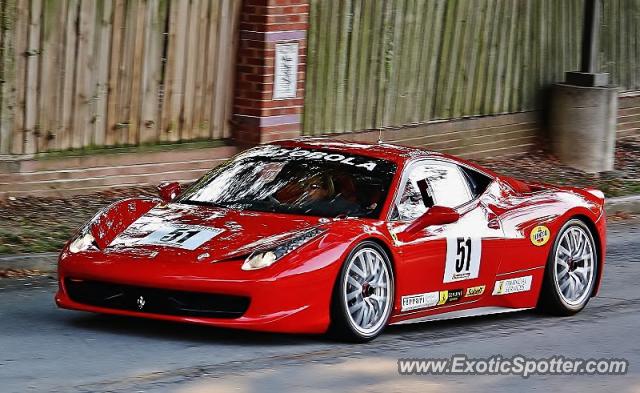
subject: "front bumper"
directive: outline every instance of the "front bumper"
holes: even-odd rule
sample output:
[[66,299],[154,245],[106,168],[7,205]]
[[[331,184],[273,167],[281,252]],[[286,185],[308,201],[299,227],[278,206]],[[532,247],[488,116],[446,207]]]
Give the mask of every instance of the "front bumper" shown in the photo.
[[[339,267],[335,264],[308,264],[287,270],[277,264],[269,268],[249,272],[240,270],[241,261],[229,261],[213,263],[184,263],[123,256],[106,256],[100,253],[76,254],[62,253],[59,263],[59,289],[55,297],[57,305],[62,308],[92,312],[225,327],[284,333],[322,333],[327,330],[330,320],[329,313],[333,284]],[[135,288],[141,288],[140,296],[146,296],[151,291],[182,291],[204,295],[241,297],[249,300],[248,308],[237,317],[226,315],[222,318],[175,313],[162,313],[163,308],[146,305],[139,309],[133,303],[123,307],[106,307],[99,303],[78,300],[78,296],[71,296],[66,284],[70,280],[85,282],[95,281],[133,288],[126,296],[136,298]]]

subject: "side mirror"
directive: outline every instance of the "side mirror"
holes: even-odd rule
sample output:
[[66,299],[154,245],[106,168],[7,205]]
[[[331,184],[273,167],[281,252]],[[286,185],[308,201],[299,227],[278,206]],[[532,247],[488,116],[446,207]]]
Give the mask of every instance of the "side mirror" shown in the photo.
[[159,195],[163,202],[168,203],[180,194],[182,190],[180,184],[177,182],[162,182],[157,188]]
[[459,213],[454,209],[442,206],[431,206],[423,215],[418,218],[403,231],[408,234],[414,234],[427,227],[433,225],[442,225],[457,222],[460,217]]

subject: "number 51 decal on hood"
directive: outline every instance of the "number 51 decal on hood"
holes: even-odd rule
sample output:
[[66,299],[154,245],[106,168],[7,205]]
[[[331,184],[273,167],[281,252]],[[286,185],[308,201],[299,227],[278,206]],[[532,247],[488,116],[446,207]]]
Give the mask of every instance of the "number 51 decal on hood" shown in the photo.
[[477,278],[479,274],[482,247],[480,238],[465,237],[447,237],[447,244],[446,262],[443,282],[445,283],[473,279]]
[[203,227],[191,225],[180,225],[173,224],[169,225],[164,225],[156,229],[151,233],[145,237],[139,240],[136,244],[145,245],[155,245],[164,246],[194,250],[223,231],[224,229]]

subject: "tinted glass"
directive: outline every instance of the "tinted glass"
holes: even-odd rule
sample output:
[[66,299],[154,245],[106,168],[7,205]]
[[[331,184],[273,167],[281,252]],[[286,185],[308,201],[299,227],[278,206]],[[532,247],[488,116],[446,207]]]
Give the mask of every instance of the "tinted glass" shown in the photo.
[[210,172],[187,190],[176,201],[180,203],[209,205],[256,211],[263,211],[328,217],[345,216],[377,218],[384,204],[396,167],[392,162],[363,156],[317,150],[294,149],[277,146],[262,146],[243,153],[225,165]]

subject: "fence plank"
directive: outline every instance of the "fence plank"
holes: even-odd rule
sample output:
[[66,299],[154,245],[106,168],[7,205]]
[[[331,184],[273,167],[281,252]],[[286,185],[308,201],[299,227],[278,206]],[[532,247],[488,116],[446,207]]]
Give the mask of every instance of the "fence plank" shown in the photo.
[[16,104],[15,88],[16,74],[15,34],[16,24],[16,0],[5,0],[0,5],[0,34],[2,34],[0,41],[0,79],[2,82],[0,85],[0,154],[8,154],[13,152],[12,145],[13,132],[15,123],[14,119]]
[[442,37],[443,31],[442,27],[445,22],[447,4],[447,0],[439,0],[436,5],[436,8],[433,14],[434,23],[429,31],[430,42],[428,59],[429,59],[428,67],[421,71],[429,73],[424,78],[426,83],[423,91],[425,91],[424,100],[422,105],[423,111],[420,120],[431,119],[433,116],[437,94],[436,91],[438,63],[441,55],[442,47]]
[[338,33],[340,20],[339,13],[339,8],[332,4],[328,4],[326,9],[327,13],[331,15],[328,25],[328,31],[326,36],[324,36],[326,41],[325,52],[326,63],[325,67],[327,76],[331,78],[332,83],[326,86],[325,92],[323,128],[327,132],[333,132],[335,127],[336,105],[336,87],[340,82],[336,78],[335,68],[339,61],[337,54]]
[[362,7],[362,15],[360,25],[360,36],[358,54],[357,73],[355,83],[355,95],[351,112],[353,121],[355,125],[355,130],[367,129],[376,127],[376,115],[377,101],[380,96],[378,84],[381,79],[380,74],[383,69],[384,58],[383,50],[384,46],[383,39],[380,33],[384,28],[383,17],[373,17],[385,8],[384,2],[372,2],[364,0]]
[[224,106],[221,107],[222,111],[221,121],[223,122],[223,138],[229,138],[231,134],[230,126],[232,118],[232,112],[234,96],[234,86],[233,82],[235,79],[235,55],[237,51],[239,43],[239,35],[234,33],[239,29],[240,14],[242,7],[242,0],[226,0],[231,2],[230,7],[230,23],[224,32],[228,39],[228,45],[224,47],[226,52],[217,55],[226,60],[226,70],[224,75],[218,75],[225,84],[225,95]]
[[28,42],[29,12],[30,8],[27,0],[18,0],[16,10],[15,48],[16,64],[15,68],[16,110],[14,118],[14,128],[12,140],[13,147],[11,153],[18,154],[23,154],[25,145],[26,133],[25,127],[26,103],[25,101],[26,87],[25,81],[26,77],[26,54],[28,50]]
[[474,77],[475,83],[475,89],[468,94],[469,100],[465,107],[465,114],[476,114],[482,112],[482,104],[486,94],[486,89],[489,84],[488,79],[489,69],[493,66],[492,59],[492,55],[495,55],[495,48],[492,44],[495,40],[494,35],[497,27],[497,23],[490,23],[497,17],[497,2],[488,0],[485,4],[486,19],[481,26],[481,39],[479,36],[478,49],[478,60]]
[[124,25],[124,19],[125,5],[124,0],[115,0],[112,23],[112,30],[113,32],[111,40],[110,61],[108,85],[109,97],[108,95],[107,104],[106,135],[105,142],[107,146],[115,145],[118,141],[117,135],[119,131],[118,122],[119,113],[118,112],[119,98],[117,93],[119,90],[119,72]]
[[58,119],[56,117],[57,111],[50,109],[52,105],[56,105],[58,98],[60,77],[59,73],[63,59],[61,55],[64,41],[64,22],[66,15],[66,1],[47,1],[43,3],[41,41],[40,68],[39,83],[42,89],[38,97],[38,120],[40,136],[37,141],[37,151],[46,151],[51,141],[56,136]]
[[443,37],[440,44],[441,48],[439,54],[439,59],[436,71],[435,79],[436,87],[436,95],[434,103],[433,117],[439,119],[446,118],[449,107],[447,103],[451,92],[450,84],[454,75],[455,47],[458,31],[456,23],[456,15],[460,0],[453,0],[446,3],[446,18],[443,25]]
[[207,33],[207,29],[209,21],[209,9],[212,2],[203,0],[200,0],[197,18],[197,49],[194,55],[196,64],[195,73],[196,77],[193,107],[192,136],[193,139],[205,139],[208,135],[208,124],[203,123],[203,101],[205,100],[206,70],[209,64],[207,56],[206,56],[209,40]]
[[[207,62],[205,82],[205,100],[203,106],[203,122],[208,123],[208,136],[212,138],[217,138],[223,136],[223,130],[219,121],[214,118],[214,104],[215,106],[214,96],[216,84],[222,82],[217,78],[218,72],[218,60],[212,60]],[[220,2],[216,1],[210,3],[208,33],[207,59],[214,59],[215,54],[219,52],[221,16]]]
[[191,139],[191,131],[194,125],[193,116],[193,109],[197,74],[196,76],[197,61],[198,57],[197,52],[199,37],[197,36],[198,32],[198,24],[200,8],[200,0],[191,0],[189,10],[187,17],[187,24],[185,50],[184,85],[184,93],[182,99],[182,105],[180,119],[180,131],[181,139]]
[[522,75],[525,69],[522,62],[522,55],[526,46],[521,45],[527,41],[525,39],[528,20],[526,17],[526,3],[522,1],[516,4],[515,11],[515,33],[514,31],[515,41],[513,46],[512,63],[512,67],[510,71],[511,78],[508,86],[509,92],[505,99],[504,112],[515,112],[520,110],[521,96],[522,89],[520,84]]
[[229,126],[231,102],[232,77],[233,73],[232,64],[237,45],[237,37],[232,32],[237,30],[235,24],[237,23],[241,5],[240,0],[225,0],[222,7],[219,43],[217,55],[218,67],[217,82],[214,97],[214,110],[213,115],[216,122],[218,122],[218,129],[221,131],[220,138],[227,138],[230,134]]
[[398,0],[393,2],[392,34],[389,38],[387,47],[384,55],[388,57],[389,75],[385,78],[386,84],[383,111],[383,124],[389,124],[394,122],[393,118],[395,114],[396,102],[398,95],[398,90],[399,76],[401,72],[400,65],[402,61],[401,50],[404,22],[405,11],[407,0]]
[[425,66],[426,59],[425,54],[428,44],[427,39],[423,40],[427,26],[427,20],[424,16],[427,8],[429,4],[434,4],[435,2],[429,2],[418,0],[416,6],[415,17],[416,21],[416,25],[413,36],[414,44],[413,50],[415,51],[409,70],[409,74],[412,75],[409,85],[409,99],[405,108],[404,117],[412,123],[419,121],[416,115],[416,110],[420,102],[420,98],[426,93],[422,90],[421,76],[424,74],[419,71]]
[[[306,60],[307,64],[306,68],[307,76],[305,83],[305,103],[307,104],[303,113],[303,134],[308,135],[312,130],[310,126],[315,124],[316,114],[315,106],[317,102],[317,96],[316,79],[308,76],[313,75],[317,75],[316,69],[319,55],[317,42],[320,38],[319,33],[320,19],[318,11],[319,6],[319,2],[310,2],[310,13],[309,28],[307,34],[307,43],[308,47]],[[353,63],[350,59],[349,64],[353,67]]]
[[338,43],[336,50],[336,54],[337,58],[336,62],[335,75],[336,84],[335,99],[332,103],[334,107],[334,124],[332,131],[338,133],[346,132],[345,122],[345,118],[346,109],[344,103],[346,97],[345,93],[347,83],[346,79],[347,75],[348,51],[349,35],[349,30],[351,26],[351,2],[340,2],[339,6],[335,8],[340,11],[336,18],[339,22]]
[[39,69],[40,41],[40,25],[42,14],[42,0],[31,0],[28,6],[29,10],[28,41],[25,54],[27,57],[26,62],[24,122],[24,148],[23,152],[26,154],[32,154],[37,152],[37,140],[39,136],[39,132],[37,120],[37,111],[39,87],[38,81]]
[[94,139],[92,132],[93,131],[90,106],[93,99],[95,82],[95,63],[93,52],[95,25],[95,9],[96,3],[93,1],[81,1],[78,17],[77,56],[76,54],[75,92],[73,109],[74,113],[74,119],[72,131],[72,147],[77,149],[86,146],[92,145]]
[[168,2],[157,0],[149,0],[145,11],[144,34],[144,55],[142,60],[141,89],[141,110],[138,128],[140,136],[140,142],[145,143],[156,142],[159,138],[159,114],[160,86],[162,79],[162,63],[164,36],[164,22],[166,19]]
[[416,60],[418,54],[416,50],[416,30],[418,30],[416,12],[417,4],[416,0],[407,0],[404,12],[406,16],[403,26],[403,32],[401,40],[398,45],[400,50],[398,56],[400,57],[397,72],[398,76],[397,83],[398,93],[394,105],[396,109],[394,112],[394,123],[403,122],[407,117],[407,110],[413,98],[412,88],[414,81],[415,74],[411,75],[411,66]]
[[162,131],[162,139],[170,141],[178,141],[180,138],[180,119],[182,100],[182,96],[184,93],[184,73],[187,29],[187,21],[189,5],[188,1],[170,2],[168,43],[165,82],[166,89],[164,99]]
[[113,2],[110,0],[99,0],[96,5],[96,28],[94,52],[96,67],[95,94],[92,107],[94,144],[102,147],[105,143],[107,128],[107,98],[109,94],[108,86],[111,44],[112,28]]
[[132,9],[133,13],[131,21],[135,21],[135,25],[131,29],[133,48],[131,53],[132,57],[131,74],[131,90],[130,88],[131,103],[128,124],[128,144],[140,144],[140,124],[139,120],[141,107],[142,78],[141,80],[144,52],[144,36],[145,10],[148,5],[147,1],[138,0]]
[[475,70],[477,67],[478,53],[481,48],[481,30],[486,20],[487,4],[481,0],[475,0],[472,8],[468,8],[465,17],[467,21],[464,37],[464,42],[461,46],[460,61],[459,69],[460,75],[454,94],[454,100],[452,117],[458,118],[468,113],[471,113],[469,109],[475,80]]
[[227,85],[223,79],[218,79],[218,76],[225,73],[228,68],[226,61],[222,58],[222,54],[227,54],[226,49],[232,39],[227,35],[227,31],[231,22],[230,20],[232,13],[230,1],[224,1],[220,6],[219,31],[217,52],[219,56],[216,59],[216,81],[213,94],[212,119],[216,123],[217,137],[222,137],[226,136],[226,124],[223,113],[224,104],[226,97],[226,89]]
[[134,98],[132,94],[134,86],[136,83],[133,76],[133,71],[136,55],[134,51],[138,27],[137,11],[138,5],[142,0],[128,0],[125,4],[125,13],[123,37],[118,75],[119,80],[117,93],[118,97],[118,121],[116,125],[116,137],[119,145],[130,145],[135,143],[135,136],[131,131],[131,117]]

